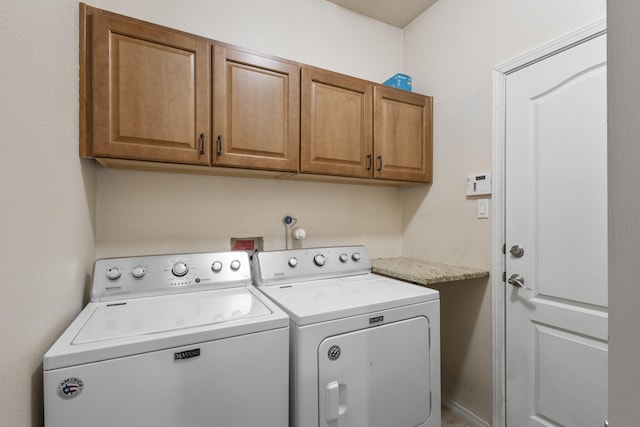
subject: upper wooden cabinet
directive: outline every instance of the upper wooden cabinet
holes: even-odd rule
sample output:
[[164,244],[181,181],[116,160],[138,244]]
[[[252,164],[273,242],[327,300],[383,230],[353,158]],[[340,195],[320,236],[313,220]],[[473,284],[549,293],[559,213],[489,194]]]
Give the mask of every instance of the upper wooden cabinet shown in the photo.
[[375,160],[374,177],[384,179],[418,182],[431,182],[432,178],[432,98],[391,88],[376,86],[374,90],[374,105],[375,111],[374,126],[374,154]]
[[96,158],[103,165],[113,167],[251,176],[270,176],[396,185],[413,182],[430,182],[432,173],[432,99],[337,73],[262,54],[80,4],[80,156]]
[[299,153],[300,70],[297,63],[274,59],[215,44],[213,48],[214,92],[214,141],[213,164],[218,165],[288,171],[298,171]]
[[306,173],[412,182],[430,182],[432,174],[432,99],[425,96],[378,85],[363,80],[308,66],[302,66],[301,172]]
[[281,171],[297,172],[299,163],[300,70],[297,63],[246,52],[188,34],[95,9],[82,5],[84,23],[81,56],[81,97],[82,109],[81,154],[88,157],[123,159]]
[[302,66],[301,162],[301,172],[354,177],[371,177],[373,149],[372,109],[373,105],[373,87],[370,82],[313,67]]
[[159,161],[208,165],[210,161],[209,145],[210,127],[209,45],[205,40],[176,31],[149,25],[95,9],[86,8],[91,16],[86,22],[90,26],[83,41],[89,53],[80,64],[86,80],[81,84],[86,96],[81,98],[81,110],[87,122],[83,124],[83,154],[91,156]]

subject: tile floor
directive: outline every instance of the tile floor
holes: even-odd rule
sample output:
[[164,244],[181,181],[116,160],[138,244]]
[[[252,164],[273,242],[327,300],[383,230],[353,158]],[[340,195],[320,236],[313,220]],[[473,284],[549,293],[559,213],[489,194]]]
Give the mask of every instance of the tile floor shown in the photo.
[[441,418],[442,422],[441,423],[441,427],[473,427],[475,426],[462,417],[458,415],[445,406],[441,407],[442,414]]

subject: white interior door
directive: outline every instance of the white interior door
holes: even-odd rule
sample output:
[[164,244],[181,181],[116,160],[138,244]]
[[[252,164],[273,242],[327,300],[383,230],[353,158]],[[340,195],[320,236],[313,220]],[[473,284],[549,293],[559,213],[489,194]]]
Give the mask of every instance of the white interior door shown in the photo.
[[607,254],[606,35],[601,35],[509,74],[506,79],[505,216],[506,268],[505,300],[506,320],[506,423],[508,427],[535,426],[603,426],[607,411]]

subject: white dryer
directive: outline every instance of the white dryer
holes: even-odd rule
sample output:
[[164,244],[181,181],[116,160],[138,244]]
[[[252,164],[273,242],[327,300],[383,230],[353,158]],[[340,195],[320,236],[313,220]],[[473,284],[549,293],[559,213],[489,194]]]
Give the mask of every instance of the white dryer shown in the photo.
[[111,427],[115,426],[192,427],[244,427],[251,426],[282,427],[288,425],[288,319],[285,313],[251,286],[251,271],[247,252],[225,252],[102,259],[95,261],[91,301],[44,356],[44,394],[46,427]]
[[290,403],[291,427],[440,427],[440,363],[439,296],[437,291],[371,273],[371,264],[365,247],[353,246],[262,252],[255,254],[253,264],[254,284],[289,315],[291,341]]

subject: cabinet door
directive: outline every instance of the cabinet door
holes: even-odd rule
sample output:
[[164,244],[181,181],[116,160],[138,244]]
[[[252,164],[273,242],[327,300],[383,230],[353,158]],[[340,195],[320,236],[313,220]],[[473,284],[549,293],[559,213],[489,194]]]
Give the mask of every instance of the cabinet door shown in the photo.
[[91,51],[92,93],[92,155],[96,157],[108,157],[209,165],[209,140],[210,136],[209,119],[209,50],[207,42],[197,37],[160,27],[95,11],[92,21]]
[[222,46],[216,44],[214,48],[214,165],[219,165],[271,170],[297,171],[299,159],[299,117],[300,95],[299,83],[300,79],[299,64],[260,56]]
[[375,86],[375,128],[374,135],[375,165],[374,178],[396,180],[419,182],[431,182],[432,176],[432,98],[395,89]]
[[301,164],[301,172],[354,177],[371,177],[373,135],[372,131],[373,85],[369,82],[312,67],[303,66],[302,71]]

